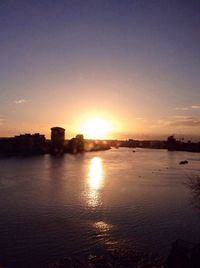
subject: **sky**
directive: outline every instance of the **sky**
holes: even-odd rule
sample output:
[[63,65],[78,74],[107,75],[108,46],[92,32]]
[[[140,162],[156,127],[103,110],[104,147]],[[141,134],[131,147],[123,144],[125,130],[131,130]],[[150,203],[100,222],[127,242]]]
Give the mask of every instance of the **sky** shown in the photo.
[[84,123],[91,118],[101,118],[109,123],[113,127],[107,138],[128,138],[159,137],[171,134],[186,135],[200,135],[200,4],[200,0],[58,0],[28,1],[0,0],[0,136],[11,136],[21,133],[29,133],[39,132],[49,136],[51,126],[60,126],[66,128],[66,136],[70,137],[80,132]]

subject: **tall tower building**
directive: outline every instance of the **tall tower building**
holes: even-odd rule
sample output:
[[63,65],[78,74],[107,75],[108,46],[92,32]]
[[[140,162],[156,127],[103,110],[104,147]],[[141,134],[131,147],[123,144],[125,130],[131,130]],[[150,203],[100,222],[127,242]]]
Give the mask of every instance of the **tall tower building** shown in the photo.
[[51,130],[51,153],[54,154],[63,154],[64,152],[65,133],[65,129],[60,127],[52,127]]

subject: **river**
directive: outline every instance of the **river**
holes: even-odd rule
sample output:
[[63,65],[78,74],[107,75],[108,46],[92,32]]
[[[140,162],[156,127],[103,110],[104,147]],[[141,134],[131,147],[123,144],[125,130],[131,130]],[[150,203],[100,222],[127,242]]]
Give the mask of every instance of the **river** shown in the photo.
[[[41,267],[45,264],[52,262],[64,256],[80,256],[91,253],[100,253],[122,247],[130,247],[137,250],[151,251],[164,256],[168,253],[171,243],[179,238],[194,242],[200,242],[200,211],[193,205],[191,192],[184,184],[188,177],[200,173],[200,154],[185,152],[169,152],[165,150],[137,149],[134,153],[132,149],[120,148],[107,151],[87,153],[80,155],[65,155],[59,159],[48,155],[24,158],[0,158],[0,262],[7,267]],[[188,165],[179,165],[180,160],[189,160]]]

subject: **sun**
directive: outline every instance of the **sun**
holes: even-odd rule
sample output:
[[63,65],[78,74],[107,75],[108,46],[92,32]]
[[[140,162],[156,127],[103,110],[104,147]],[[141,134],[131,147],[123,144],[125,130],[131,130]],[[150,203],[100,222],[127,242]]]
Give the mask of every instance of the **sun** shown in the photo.
[[104,119],[100,118],[92,118],[90,119],[84,123],[83,124],[81,127],[81,131],[84,135],[86,138],[91,139],[103,139],[107,138],[109,133],[112,129],[112,128],[111,124]]

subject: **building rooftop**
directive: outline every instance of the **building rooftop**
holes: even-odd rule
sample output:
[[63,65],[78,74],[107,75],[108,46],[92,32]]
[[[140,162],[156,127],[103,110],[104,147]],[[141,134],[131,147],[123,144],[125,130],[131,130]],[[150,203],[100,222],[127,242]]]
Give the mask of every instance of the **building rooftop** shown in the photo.
[[65,131],[65,129],[61,127],[52,127],[51,130],[61,130]]

